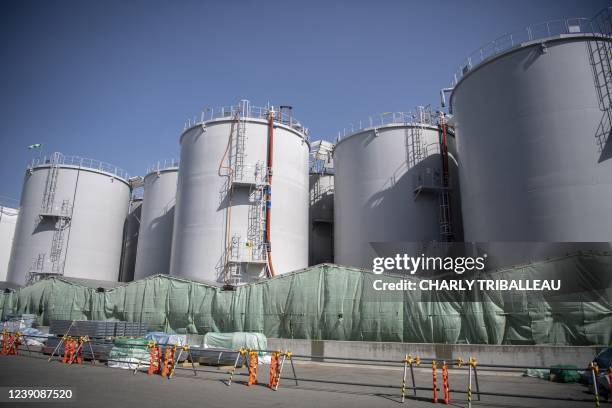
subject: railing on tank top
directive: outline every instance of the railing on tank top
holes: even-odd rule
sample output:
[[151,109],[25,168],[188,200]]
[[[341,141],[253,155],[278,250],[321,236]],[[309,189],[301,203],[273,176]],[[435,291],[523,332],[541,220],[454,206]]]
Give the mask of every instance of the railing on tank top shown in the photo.
[[[240,103],[236,105],[216,107],[208,107],[202,110],[200,114],[186,120],[184,126],[184,130],[196,125],[204,123],[211,120],[225,118],[229,119],[238,116],[241,118],[268,119],[270,110],[270,106],[262,107],[254,106],[248,103]],[[301,124],[293,115],[282,111],[275,107],[275,122],[288,126],[304,134],[306,139],[308,136],[308,129]]]
[[367,129],[380,127],[393,124],[404,125],[423,125],[438,126],[438,115],[430,105],[415,108],[414,110],[405,112],[386,112],[376,115],[369,116],[367,119],[356,122],[338,132],[337,141],[358,132]]
[[97,170],[112,174],[120,178],[127,180],[128,174],[126,171],[109,163],[103,162],[98,160],[71,155],[66,155],[56,152],[50,155],[35,157],[32,160],[29,167],[32,168],[39,166],[50,165],[56,165],[72,166]]
[[470,54],[458,68],[453,76],[451,87],[454,87],[461,79],[466,74],[474,68],[489,59],[514,48],[518,48],[525,43],[561,35],[574,35],[578,34],[611,36],[612,32],[612,6],[600,11],[594,18],[574,18],[553,20],[534,24],[518,31],[503,35],[492,41],[485,44]]

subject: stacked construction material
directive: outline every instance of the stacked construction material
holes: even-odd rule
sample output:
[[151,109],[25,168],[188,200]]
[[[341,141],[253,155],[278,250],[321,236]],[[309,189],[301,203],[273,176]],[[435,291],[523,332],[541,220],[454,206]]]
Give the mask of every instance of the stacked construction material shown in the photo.
[[[83,343],[83,357],[86,359],[107,360],[113,345],[112,341],[104,340],[92,340],[88,343]],[[48,338],[45,346],[40,350],[45,354],[51,354],[55,351],[55,356],[63,356],[64,352],[64,344],[62,341],[61,337]],[[58,349],[57,347],[60,342],[62,342]]]
[[[83,346],[83,354],[84,358],[89,359],[94,358],[100,360],[106,360],[113,346],[112,338],[119,337],[143,337],[147,331],[147,327],[146,323],[135,323],[119,321],[111,321],[81,320],[77,321],[65,320],[51,320],[49,332],[58,336],[48,340],[46,347],[43,348],[43,353],[51,354],[56,348],[61,341],[61,337],[65,335],[73,337],[89,337],[90,341]],[[64,346],[63,343],[55,353],[61,355],[64,353]]]
[[107,321],[85,320],[81,321],[59,320],[51,320],[49,332],[58,335],[67,335],[75,337],[87,336],[91,338],[116,337],[143,337],[147,332],[147,323],[137,323],[118,321]]

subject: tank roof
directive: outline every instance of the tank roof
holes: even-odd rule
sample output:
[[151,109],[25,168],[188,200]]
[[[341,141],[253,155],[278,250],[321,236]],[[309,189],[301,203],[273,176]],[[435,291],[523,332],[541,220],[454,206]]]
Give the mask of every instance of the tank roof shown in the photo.
[[[415,127],[420,126],[425,128],[438,129],[438,114],[429,106],[425,107],[417,107],[415,110],[406,112],[385,112],[378,115],[369,116],[366,120],[359,120],[358,125],[351,124],[351,128],[345,128],[338,132],[337,140],[334,149],[343,141],[351,137],[373,129],[397,127]],[[452,129],[448,134],[453,135]]]
[[465,76],[476,68],[497,57],[527,46],[556,39],[579,38],[598,36],[608,37],[612,35],[612,6],[602,10],[592,18],[573,18],[553,20],[534,24],[518,31],[503,35],[494,40],[487,43],[477,49],[468,56],[455,72],[451,84],[451,88],[456,86]]
[[[264,107],[252,106],[248,100],[242,100],[237,105],[214,107],[208,107],[202,110],[200,117],[196,116],[187,120],[184,125],[184,131],[194,126],[214,120],[223,119],[229,120],[235,118],[238,114],[240,118],[244,118],[268,120],[270,112],[274,111],[274,119],[275,123],[286,126],[300,133],[304,134],[307,139],[308,133],[308,128],[304,127],[298,120],[292,116],[291,109],[287,111],[275,110],[274,106],[268,105]],[[281,108],[285,108],[283,105]]]
[[127,184],[128,173],[124,170],[112,164],[93,159],[86,158],[72,155],[65,155],[59,152],[56,152],[48,156],[34,157],[28,167],[30,169],[55,165],[62,167],[82,168],[96,171],[114,176]]
[[177,171],[179,167],[179,160],[172,158],[160,160],[153,164],[149,166],[146,170],[145,177],[152,173],[157,173],[165,171]]

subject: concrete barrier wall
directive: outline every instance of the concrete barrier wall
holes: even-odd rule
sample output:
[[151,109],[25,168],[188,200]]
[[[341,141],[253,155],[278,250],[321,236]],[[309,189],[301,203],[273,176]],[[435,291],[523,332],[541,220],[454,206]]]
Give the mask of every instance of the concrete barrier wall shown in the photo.
[[289,350],[298,355],[324,356],[321,358],[313,358],[313,361],[326,361],[324,357],[357,358],[370,359],[374,361],[387,360],[403,361],[405,354],[427,358],[451,361],[460,357],[466,360],[470,357],[475,357],[479,364],[492,364],[522,366],[538,366],[547,367],[558,364],[572,364],[578,367],[585,367],[603,347],[595,346],[557,346],[535,345],[480,345],[446,344],[399,343],[387,342],[364,342],[317,340],[286,339],[268,338],[268,349],[278,349]]

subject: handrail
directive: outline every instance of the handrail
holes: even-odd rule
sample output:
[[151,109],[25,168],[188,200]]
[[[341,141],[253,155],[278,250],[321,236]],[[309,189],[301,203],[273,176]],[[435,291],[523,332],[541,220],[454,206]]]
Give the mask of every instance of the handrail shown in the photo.
[[503,35],[492,41],[485,44],[477,49],[468,56],[453,75],[453,79],[451,85],[452,88],[470,71],[484,62],[500,54],[512,49],[520,47],[524,43],[566,34],[581,34],[585,35],[589,34],[604,35],[608,36],[612,34],[612,6],[600,11],[597,15],[590,19],[586,18],[573,18],[553,20],[534,24],[529,26],[522,30]]
[[71,155],[64,155],[60,152],[56,152],[48,156],[46,155],[33,158],[29,166],[30,169],[40,166],[53,165],[74,166],[82,168],[87,168],[101,171],[112,174],[127,181],[128,173],[124,170],[107,162],[103,162],[98,160]]
[[145,175],[146,174],[147,174],[157,171],[157,172],[169,169],[178,168],[179,166],[179,160],[174,158],[168,158],[170,159],[166,159],[160,160],[153,164],[147,167]]
[[[273,107],[269,105],[265,107],[252,106],[247,100],[242,100],[239,104],[235,105],[215,107],[207,107],[201,111],[200,116],[195,116],[186,120],[184,126],[184,130],[196,125],[201,124],[214,119],[231,118],[239,114],[241,118],[251,118],[267,120],[269,116],[269,112]],[[275,109],[274,114],[274,122],[286,125],[304,134],[307,138],[309,129],[305,127],[290,114]]]
[[380,127],[393,124],[398,124],[411,125],[409,124],[419,125],[438,126],[438,114],[429,106],[421,106],[411,111],[403,112],[385,112],[378,115],[369,116],[366,120],[361,120],[352,124],[350,128],[345,128],[338,132],[337,141],[365,129]]

